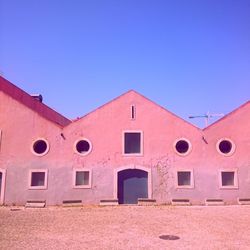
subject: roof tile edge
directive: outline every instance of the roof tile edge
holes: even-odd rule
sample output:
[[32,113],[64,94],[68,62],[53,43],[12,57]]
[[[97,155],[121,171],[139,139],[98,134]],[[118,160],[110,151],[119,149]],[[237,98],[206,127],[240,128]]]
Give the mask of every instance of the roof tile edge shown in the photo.
[[1,91],[32,110],[37,113],[41,116],[50,121],[62,127],[66,126],[72,122],[72,121],[62,115],[46,105],[44,103],[40,102],[24,91],[6,79],[1,76],[0,77],[0,91]]

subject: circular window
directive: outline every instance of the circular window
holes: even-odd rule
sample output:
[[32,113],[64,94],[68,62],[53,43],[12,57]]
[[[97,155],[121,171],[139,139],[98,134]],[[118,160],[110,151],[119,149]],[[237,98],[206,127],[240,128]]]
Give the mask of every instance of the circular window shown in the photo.
[[83,155],[88,155],[86,154],[90,153],[91,149],[92,149],[92,145],[91,145],[90,141],[84,138],[79,140],[75,143],[75,150],[78,154]]
[[191,149],[191,144],[187,139],[183,138],[176,140],[174,144],[174,148],[177,153],[178,154],[184,156],[190,153]]
[[229,156],[233,154],[235,150],[235,145],[230,139],[224,138],[222,139],[220,139],[217,143],[216,147],[218,152],[226,156]]
[[32,151],[35,155],[39,156],[43,156],[43,155],[47,154],[47,153],[49,150],[49,146],[48,142],[44,139],[39,139],[35,141],[32,146]]

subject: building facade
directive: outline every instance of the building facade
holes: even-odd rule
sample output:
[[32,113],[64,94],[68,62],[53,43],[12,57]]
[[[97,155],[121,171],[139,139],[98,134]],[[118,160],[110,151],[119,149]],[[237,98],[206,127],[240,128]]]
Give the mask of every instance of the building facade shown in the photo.
[[154,200],[159,204],[178,202],[188,202],[192,204],[205,204],[210,201],[232,204],[250,200],[250,102],[248,102],[205,129],[200,129],[196,127],[141,95],[133,90],[129,91],[81,118],[72,121],[59,114],[42,103],[41,99],[31,96],[0,76],[0,204],[11,205],[23,205],[30,201],[45,201],[47,205],[59,205],[66,201],[79,201],[84,204],[99,204],[101,200],[116,201],[120,204],[135,204],[140,200]]

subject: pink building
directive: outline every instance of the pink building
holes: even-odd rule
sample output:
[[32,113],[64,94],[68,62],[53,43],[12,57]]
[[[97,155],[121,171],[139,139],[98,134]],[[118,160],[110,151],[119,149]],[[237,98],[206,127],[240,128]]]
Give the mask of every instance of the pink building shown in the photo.
[[48,205],[59,205],[65,202],[80,202],[86,204],[110,203],[115,204],[131,204],[148,202],[165,203],[203,204],[210,203],[232,204],[250,202],[250,102],[245,103],[237,109],[203,130],[196,127],[136,92],[131,90],[79,119],[72,121],[68,119],[46,106],[39,97],[33,97],[0,76],[0,204],[13,205],[23,205],[30,201],[44,201]]

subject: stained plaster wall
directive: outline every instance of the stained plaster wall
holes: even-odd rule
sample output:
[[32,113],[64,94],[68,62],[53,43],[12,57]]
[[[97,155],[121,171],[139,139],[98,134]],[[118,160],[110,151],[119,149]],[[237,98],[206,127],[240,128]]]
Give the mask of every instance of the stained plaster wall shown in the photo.
[[[96,203],[105,198],[115,198],[114,189],[115,169],[128,166],[137,168],[144,167],[152,171],[152,197],[160,203],[167,203],[173,198],[188,198],[194,203],[203,203],[205,198],[224,198],[229,203],[235,203],[237,197],[246,197],[249,192],[250,181],[249,166],[249,118],[249,105],[245,106],[227,118],[203,131],[195,127],[134,92],[130,91],[126,94],[103,106],[91,113],[63,128],[52,123],[0,91],[0,120],[2,135],[0,158],[0,169],[6,169],[6,179],[5,204],[23,204],[30,199],[46,200],[48,205],[61,204],[63,200],[70,200],[79,199],[86,203]],[[129,130],[143,131],[143,156],[124,156],[122,152],[122,142],[123,132]],[[222,168],[234,168],[238,168],[239,188],[231,190],[220,190],[219,185],[219,177],[218,170]],[[44,190],[28,190],[29,178],[29,169],[48,169],[48,188]],[[73,172],[74,168],[88,169],[92,170],[92,189],[73,189]],[[176,169],[192,169],[194,174],[194,189],[176,189]],[[236,144],[236,152],[230,157],[221,156],[216,150],[216,141],[223,137],[230,137]],[[48,140],[50,147],[49,153],[42,157],[38,157],[31,153],[31,146],[33,141],[40,137]],[[176,139],[185,137],[192,143],[192,152],[186,156],[177,155],[173,146]],[[82,137],[89,139],[92,144],[92,152],[85,156],[81,156],[74,151],[74,143]],[[130,120],[131,104],[136,106],[136,120]]]

